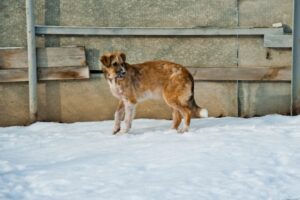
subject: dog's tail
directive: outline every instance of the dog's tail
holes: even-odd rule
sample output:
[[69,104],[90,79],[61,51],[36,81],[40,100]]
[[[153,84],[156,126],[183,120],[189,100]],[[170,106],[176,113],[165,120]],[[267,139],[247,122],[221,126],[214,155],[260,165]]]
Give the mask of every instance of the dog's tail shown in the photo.
[[199,107],[196,103],[194,99],[194,101],[192,105],[192,117],[201,118],[207,118],[208,116],[208,110],[204,108]]
[[192,93],[188,101],[189,106],[192,112],[192,117],[197,118],[207,118],[208,116],[208,110],[204,108],[202,108],[199,106],[197,104],[194,98],[194,82],[193,77],[189,72],[189,76],[190,78],[192,83],[191,86],[191,93]]
[[194,95],[191,95],[190,99],[189,100],[189,106],[192,112],[192,117],[197,118],[207,118],[208,116],[208,110],[197,105],[196,101],[195,103]]

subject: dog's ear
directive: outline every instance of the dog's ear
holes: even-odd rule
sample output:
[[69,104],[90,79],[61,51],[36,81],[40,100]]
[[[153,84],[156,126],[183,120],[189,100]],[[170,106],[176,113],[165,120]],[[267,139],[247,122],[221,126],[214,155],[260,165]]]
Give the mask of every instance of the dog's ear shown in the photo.
[[120,52],[120,57],[122,58],[123,62],[126,62],[126,55],[122,52]]
[[104,56],[101,56],[100,60],[104,66],[110,66],[111,62],[111,60],[112,56],[106,55],[102,55]]

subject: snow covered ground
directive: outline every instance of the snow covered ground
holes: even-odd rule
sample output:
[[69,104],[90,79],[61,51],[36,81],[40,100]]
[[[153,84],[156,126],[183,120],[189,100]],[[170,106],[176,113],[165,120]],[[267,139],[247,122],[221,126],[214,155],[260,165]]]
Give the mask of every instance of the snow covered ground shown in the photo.
[[53,123],[36,123],[27,127],[16,127],[0,128],[0,199],[31,199],[35,200],[54,199],[70,200],[83,199],[94,199],[117,200],[121,199],[136,200],[150,199],[161,200],[243,199],[264,200],[270,199],[287,200],[300,200],[300,116],[294,117],[271,115],[265,117],[248,119],[234,118],[220,118],[196,119],[192,121],[190,132],[182,135],[170,130],[171,121],[142,119],[134,120],[132,132],[126,135],[112,136],[111,131],[113,125],[112,121],[65,124]]

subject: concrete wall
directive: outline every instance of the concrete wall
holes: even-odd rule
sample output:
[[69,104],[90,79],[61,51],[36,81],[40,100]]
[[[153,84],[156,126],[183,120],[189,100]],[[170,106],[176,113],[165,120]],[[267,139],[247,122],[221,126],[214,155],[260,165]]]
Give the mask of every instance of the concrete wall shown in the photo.
[[[241,26],[252,27],[271,27],[272,23],[282,22],[291,27],[292,21],[292,0],[214,0],[151,0],[126,0],[122,1],[112,0],[50,0],[35,0],[36,24],[81,26],[162,27],[189,27],[208,26],[229,28]],[[64,37],[48,36],[37,38],[37,46],[41,47],[58,46],[81,45],[86,47],[88,63],[91,69],[99,69],[98,56],[105,52],[113,50],[121,50],[125,52],[130,63],[141,62],[146,60],[159,59],[169,60],[193,67],[279,67],[291,65],[291,49],[275,49],[263,48],[263,37],[83,37]],[[208,108],[211,116],[250,116],[277,113],[287,114],[289,110],[290,96],[290,83],[258,82],[240,82],[196,82],[195,87],[196,100],[199,104]],[[55,81],[43,82],[39,84],[39,120],[68,122],[112,119],[116,101],[111,95],[103,77],[82,81]],[[25,19],[25,0],[0,0],[0,47],[26,46]],[[7,125],[26,124],[28,120],[28,87],[26,83],[15,83],[11,84],[0,84],[0,125]],[[149,101],[138,106],[137,117],[161,118],[171,118],[171,113],[162,101]]]

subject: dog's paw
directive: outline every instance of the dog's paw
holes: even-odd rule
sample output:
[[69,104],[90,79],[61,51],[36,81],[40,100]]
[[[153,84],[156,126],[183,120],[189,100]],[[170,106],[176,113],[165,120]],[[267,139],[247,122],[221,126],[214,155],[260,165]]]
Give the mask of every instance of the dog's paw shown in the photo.
[[173,134],[178,132],[178,130],[173,128],[169,128],[171,129],[166,129],[168,130],[164,131],[164,134]]
[[124,134],[128,133],[130,129],[129,128],[125,128],[119,131],[121,132],[118,133]]
[[113,131],[113,135],[117,134],[120,130],[120,127],[116,128],[114,128]]
[[186,132],[188,132],[188,127],[183,127],[185,128],[179,129],[178,128],[177,132],[182,134]]

